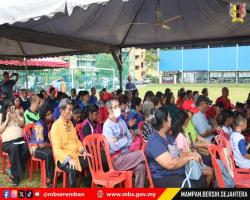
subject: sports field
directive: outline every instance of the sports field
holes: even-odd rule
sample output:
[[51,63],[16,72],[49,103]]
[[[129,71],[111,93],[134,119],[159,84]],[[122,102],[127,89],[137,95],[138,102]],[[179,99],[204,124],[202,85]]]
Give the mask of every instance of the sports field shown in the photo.
[[250,91],[250,84],[150,84],[146,85],[138,86],[139,93],[141,98],[144,98],[144,93],[145,95],[146,91],[151,90],[155,93],[158,91],[164,92],[166,88],[170,88],[174,93],[176,98],[177,96],[177,92],[180,88],[184,87],[187,91],[189,89],[193,91],[199,91],[201,94],[201,90],[205,87],[208,88],[209,94],[209,98],[214,101],[215,101],[217,97],[221,96],[221,90],[224,86],[228,87],[230,92],[229,97],[232,103],[234,104],[238,101],[244,103],[246,100]]

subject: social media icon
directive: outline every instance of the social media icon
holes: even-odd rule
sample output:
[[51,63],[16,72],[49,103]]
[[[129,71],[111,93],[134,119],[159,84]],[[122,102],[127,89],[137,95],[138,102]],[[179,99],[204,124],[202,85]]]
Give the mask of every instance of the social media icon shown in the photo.
[[2,195],[2,197],[6,199],[6,198],[10,198],[10,191],[8,190],[3,190]]
[[36,197],[40,197],[40,192],[35,192],[34,195]]
[[25,191],[23,190],[18,190],[18,198],[25,198]]
[[27,190],[26,193],[26,198],[32,198],[33,196],[33,191],[31,190]]
[[18,196],[18,191],[16,190],[11,190],[10,195],[11,198],[17,198]]

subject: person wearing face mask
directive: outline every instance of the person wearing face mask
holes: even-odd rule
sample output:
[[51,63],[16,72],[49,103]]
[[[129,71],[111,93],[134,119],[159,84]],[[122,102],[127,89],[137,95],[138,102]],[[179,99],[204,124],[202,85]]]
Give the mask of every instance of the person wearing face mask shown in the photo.
[[121,111],[118,100],[112,98],[106,102],[106,106],[110,115],[104,124],[103,129],[103,134],[107,139],[109,143],[110,148],[110,152],[113,166],[115,170],[120,170],[124,171],[129,170],[133,170],[135,174],[135,187],[140,188],[144,188],[145,176],[145,161],[141,150],[130,152],[129,149],[132,143],[132,137],[130,132],[127,127],[126,122],[120,118]]
[[[168,112],[162,107],[155,111],[154,119],[155,119],[153,124],[155,131],[152,132],[147,144],[146,150],[146,154],[154,184],[155,188],[166,188],[181,187],[183,182],[186,178],[185,171],[185,165],[191,160],[195,160],[199,162],[201,158],[199,154],[195,152],[181,152],[177,146],[174,137],[170,134],[171,124],[171,118]],[[191,180],[191,188],[204,188],[207,186],[205,178],[202,174],[199,180]],[[188,187],[186,183],[183,187]]]

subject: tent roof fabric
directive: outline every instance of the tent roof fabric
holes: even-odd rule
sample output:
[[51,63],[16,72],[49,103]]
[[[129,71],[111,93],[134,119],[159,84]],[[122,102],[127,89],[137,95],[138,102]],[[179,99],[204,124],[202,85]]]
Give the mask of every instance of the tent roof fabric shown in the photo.
[[[9,49],[6,51],[0,50],[0,56],[34,57],[63,54],[94,53],[109,53],[118,49],[126,47],[154,48],[177,47],[183,46],[187,48],[227,45],[234,45],[237,43],[241,45],[246,45],[250,44],[250,16],[246,15],[244,23],[233,23],[229,13],[229,1],[227,0],[110,0],[49,0],[45,1],[41,0],[16,0],[14,1],[6,1],[0,4],[0,49]],[[172,28],[169,30],[151,24],[156,22],[156,14],[155,14],[157,2],[160,2],[161,21],[179,15],[183,16],[182,17],[167,24]],[[139,25],[133,23],[152,23],[149,25]],[[248,9],[250,5],[250,0],[245,0]],[[9,43],[5,40],[12,42],[12,47],[6,47]],[[238,0],[232,0],[231,2],[241,2]]]
[[0,69],[4,69],[21,70],[25,70],[27,64],[27,69],[30,70],[39,70],[53,68],[67,68],[69,67],[69,63],[65,61],[63,61],[58,58],[44,58],[40,59],[31,59],[26,61],[22,60],[0,60]]

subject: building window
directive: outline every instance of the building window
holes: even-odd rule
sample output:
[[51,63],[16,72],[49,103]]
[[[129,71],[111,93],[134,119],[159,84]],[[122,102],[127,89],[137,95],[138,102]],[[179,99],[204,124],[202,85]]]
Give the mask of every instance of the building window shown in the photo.
[[135,58],[136,60],[139,59],[139,55],[136,55]]
[[139,70],[139,66],[137,64],[135,67],[135,70]]
[[141,64],[141,68],[143,69],[144,65],[143,61]]

